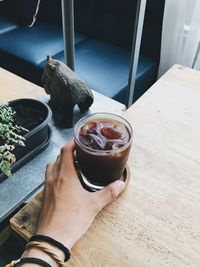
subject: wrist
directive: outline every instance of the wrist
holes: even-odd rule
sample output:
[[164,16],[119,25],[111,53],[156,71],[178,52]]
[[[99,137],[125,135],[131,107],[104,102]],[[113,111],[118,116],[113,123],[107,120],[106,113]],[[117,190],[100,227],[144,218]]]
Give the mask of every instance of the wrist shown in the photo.
[[[46,226],[45,229],[41,228],[37,231],[36,235],[43,235],[48,236],[56,240],[61,243],[70,250],[72,250],[71,249],[75,243],[76,242],[74,238],[70,235],[68,235],[65,231],[65,234],[64,235],[62,230],[61,232],[59,228],[58,234],[56,231],[54,228],[55,227],[48,227],[48,230]],[[65,239],[66,235],[67,236],[67,240],[66,241],[66,237]]]

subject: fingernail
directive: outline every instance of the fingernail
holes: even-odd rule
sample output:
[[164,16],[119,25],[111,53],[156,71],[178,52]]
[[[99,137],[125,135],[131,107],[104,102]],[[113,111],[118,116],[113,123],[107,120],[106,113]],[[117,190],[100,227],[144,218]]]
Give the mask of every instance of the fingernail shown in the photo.
[[125,183],[123,181],[119,180],[117,180],[116,183],[116,185],[119,190],[120,191],[124,190],[125,186]]

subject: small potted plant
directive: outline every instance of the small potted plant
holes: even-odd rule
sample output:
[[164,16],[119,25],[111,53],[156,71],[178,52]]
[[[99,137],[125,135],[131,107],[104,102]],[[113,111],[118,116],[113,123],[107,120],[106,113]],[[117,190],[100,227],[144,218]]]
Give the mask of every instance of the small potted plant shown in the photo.
[[48,106],[44,103],[40,101],[32,99],[20,99],[9,102],[8,104],[0,104],[0,182],[10,175],[15,171],[29,161],[40,152],[48,146],[50,139],[50,135],[51,131],[48,123],[51,117],[51,112]]
[[0,171],[4,173],[5,175],[10,176],[11,176],[11,169],[12,165],[16,162],[16,158],[14,154],[13,153],[14,148],[15,149],[16,145],[22,146],[26,146],[25,145],[24,143],[25,139],[21,134],[28,132],[28,130],[19,125],[16,124],[14,120],[15,113],[12,109],[8,104],[0,104]]

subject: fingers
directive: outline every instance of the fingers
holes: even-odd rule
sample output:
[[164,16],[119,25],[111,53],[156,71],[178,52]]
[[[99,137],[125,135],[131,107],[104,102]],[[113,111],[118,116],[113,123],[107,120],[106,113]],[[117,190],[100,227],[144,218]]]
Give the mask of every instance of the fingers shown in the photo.
[[53,176],[56,177],[57,177],[60,171],[61,167],[61,158],[60,153],[57,157],[57,158],[54,164],[53,168],[52,172],[53,170]]
[[62,148],[60,153],[61,153],[60,159],[61,157],[61,162],[65,164],[64,165],[68,164],[73,163],[73,159],[74,155],[73,157],[74,149],[74,141],[72,140],[63,147]]
[[74,148],[75,150],[74,142],[72,139],[70,142],[61,149],[61,155],[60,159],[61,163],[60,169],[61,167],[62,172],[65,172],[71,170],[75,170],[74,167]]
[[125,188],[125,183],[122,181],[120,180],[118,180],[110,184],[103,189],[95,193],[98,198],[98,200],[101,206],[101,209],[108,204],[116,199],[119,195],[119,194],[123,192]]
[[45,180],[47,180],[50,176],[51,175],[54,164],[52,163],[48,163],[46,166],[45,176]]
[[75,147],[74,142],[72,139],[69,143],[64,146],[61,150],[60,156],[58,160],[60,162],[56,162],[56,166],[55,167],[58,173],[59,173],[59,177],[65,180],[66,178],[71,179],[76,183],[78,182],[80,185],[80,181],[79,181],[77,172],[75,168],[74,157],[74,151]]
[[55,163],[51,163],[47,164],[46,169],[45,177],[46,181],[50,176],[53,176],[55,178],[57,177],[59,173],[64,175],[65,177],[65,173],[70,171],[74,170],[73,158],[74,144],[73,140],[70,141],[70,142],[61,149],[61,153],[58,155],[56,160]]
[[73,139],[71,141],[62,148],[60,153],[57,158],[55,163],[53,164],[48,164],[47,168],[46,169],[46,176],[45,174],[46,179],[49,177],[53,178],[51,179],[49,180],[56,180],[59,182],[57,183],[63,182],[67,179],[68,180],[70,179],[77,183],[77,181],[80,183],[74,163],[74,148],[75,148]]
[[73,169],[74,163],[73,165],[74,159],[73,160],[74,143],[72,139],[70,142],[63,147],[61,149],[60,153],[57,157],[56,162],[54,164],[53,168],[54,176],[56,176],[61,172],[63,173],[70,170],[71,169]]

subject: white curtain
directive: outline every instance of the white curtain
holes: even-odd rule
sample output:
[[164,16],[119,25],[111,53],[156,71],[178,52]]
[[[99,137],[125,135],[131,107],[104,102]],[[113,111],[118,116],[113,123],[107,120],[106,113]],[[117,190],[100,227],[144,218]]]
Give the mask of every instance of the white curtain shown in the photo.
[[171,66],[175,64],[179,64],[200,70],[200,5],[200,0],[166,0],[164,16],[163,21],[162,42],[161,47],[161,55],[159,71],[159,77],[168,70]]

